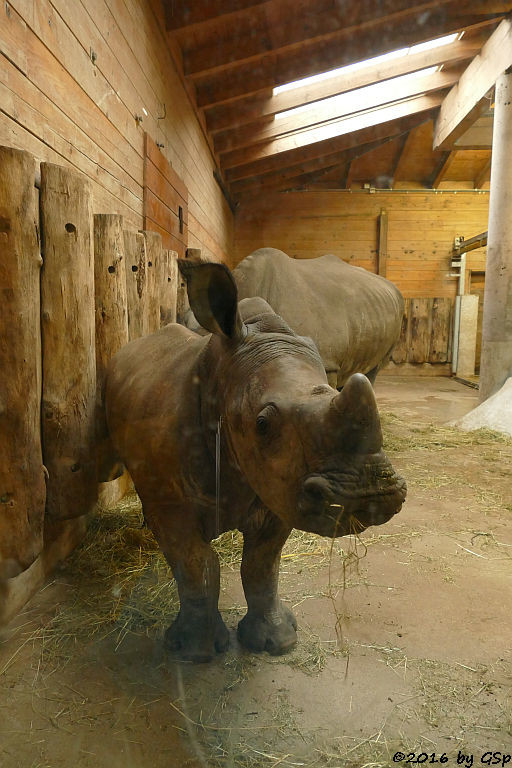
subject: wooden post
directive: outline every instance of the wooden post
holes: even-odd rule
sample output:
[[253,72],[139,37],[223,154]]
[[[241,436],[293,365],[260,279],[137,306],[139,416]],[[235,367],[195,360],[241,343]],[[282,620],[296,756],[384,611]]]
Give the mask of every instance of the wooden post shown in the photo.
[[388,215],[386,209],[382,209],[379,216],[378,235],[378,266],[377,273],[386,278],[387,268],[387,247],[388,225]]
[[510,166],[512,154],[512,68],[509,68],[496,82],[490,193],[487,255],[482,328],[482,348],[480,368],[480,401],[485,400],[500,389],[512,372],[512,196]]
[[163,251],[164,265],[164,270],[163,283],[161,289],[160,319],[162,326],[167,324],[176,322],[177,292],[178,280],[178,266],[177,261],[178,255],[175,251],[169,250]]
[[115,454],[109,439],[104,410],[104,387],[107,365],[115,353],[128,342],[128,327],[123,225],[122,216],[115,214],[94,214],[94,264],[96,323],[96,412],[98,451],[98,480],[103,481],[114,479],[120,472]]
[[35,187],[36,161],[29,153],[0,146],[0,296],[1,300],[0,355],[0,581],[14,577],[31,565],[43,548],[43,524],[46,495],[41,446],[40,426],[41,373],[40,364],[40,268],[42,263],[37,233],[38,229],[37,193]]
[[131,340],[145,335],[145,324],[147,316],[147,267],[146,246],[144,234],[129,230],[123,230],[126,265],[128,327],[129,339]]
[[146,326],[146,333],[153,333],[160,328],[160,291],[164,276],[164,267],[161,234],[149,230],[143,232],[146,243],[147,265],[147,303]]
[[43,163],[41,167],[41,185],[40,198],[43,251],[43,267],[41,285],[42,349],[42,429],[44,462],[49,474],[47,482],[47,514],[54,518],[79,517],[89,512],[97,498],[97,482],[95,440],[96,361],[95,356],[94,276],[91,186],[85,177],[58,165]]

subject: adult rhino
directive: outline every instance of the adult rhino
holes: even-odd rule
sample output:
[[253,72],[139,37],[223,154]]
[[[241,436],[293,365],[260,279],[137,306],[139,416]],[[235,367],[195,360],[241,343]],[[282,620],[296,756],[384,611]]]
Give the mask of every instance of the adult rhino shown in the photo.
[[106,414],[111,438],[132,477],[143,504],[144,513],[172,569],[179,590],[180,612],[166,634],[167,644],[191,661],[206,661],[228,646],[228,631],[218,611],[219,562],[209,543],[222,532],[237,527],[245,536],[241,572],[248,610],[238,626],[239,641],[254,651],[285,652],[296,642],[296,622],[292,612],[279,601],[277,593],[280,552],[293,527],[327,536],[344,535],[386,522],[400,509],[406,494],[404,481],[396,475],[382,450],[382,438],[375,398],[369,380],[361,373],[351,377],[340,394],[328,386],[323,364],[312,341],[297,335],[261,298],[237,302],[237,290],[232,275],[225,265],[179,262],[187,282],[190,303],[197,319],[211,335],[201,336],[180,325],[170,324],[153,334],[130,342],[115,355],[108,369],[106,384]]
[[293,259],[278,249],[264,247],[253,252],[239,263],[234,272],[240,298],[260,296],[299,334],[311,337],[316,344],[325,367],[329,382],[333,386],[342,387],[353,372],[366,373],[373,383],[378,372],[389,360],[392,349],[400,335],[404,306],[403,297],[395,285],[384,278],[359,267],[348,264],[335,255],[326,255],[312,259]]

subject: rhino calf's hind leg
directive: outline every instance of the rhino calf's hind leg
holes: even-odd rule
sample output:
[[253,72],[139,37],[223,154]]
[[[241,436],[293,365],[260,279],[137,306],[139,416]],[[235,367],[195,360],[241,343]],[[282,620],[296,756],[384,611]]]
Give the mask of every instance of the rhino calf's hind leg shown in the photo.
[[238,623],[238,637],[241,643],[252,651],[260,652],[265,650],[274,655],[285,653],[296,644],[296,620],[291,610],[281,603],[277,593],[281,550],[291,530],[269,511],[261,509],[250,521],[248,526],[243,529],[244,543],[241,571],[242,581],[248,608],[246,616]]
[[[216,652],[224,652],[230,643],[228,630],[218,610],[218,602],[220,586],[220,570],[218,558],[208,542],[202,536],[199,527],[193,523],[193,513],[189,510],[175,510],[171,512],[153,508],[145,511],[148,522],[156,537],[172,570],[177,584],[180,601],[180,607],[178,615],[165,634],[165,644],[171,651],[177,651],[182,658],[196,663],[209,661],[214,657]],[[183,520],[188,521],[185,526]]]

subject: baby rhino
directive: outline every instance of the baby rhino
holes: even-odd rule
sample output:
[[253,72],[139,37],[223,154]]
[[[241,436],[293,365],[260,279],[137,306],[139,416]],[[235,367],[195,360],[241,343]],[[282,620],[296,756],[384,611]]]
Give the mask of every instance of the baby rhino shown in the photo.
[[243,532],[244,543],[241,573],[248,609],[238,626],[239,641],[253,651],[286,652],[296,643],[296,621],[291,611],[280,602],[277,594],[280,552],[293,527],[331,538],[361,531],[370,526],[384,523],[400,510],[406,495],[405,481],[395,473],[382,449],[382,436],[375,398],[369,380],[362,374],[353,374],[340,393],[328,385],[322,361],[312,341],[299,336],[260,298],[237,301],[237,289],[230,270],[223,265],[179,262],[187,282],[190,305],[198,321],[211,335],[202,336],[174,323],[151,335],[133,341],[119,351],[110,364],[106,386],[106,413],[111,438],[132,477],[143,506],[145,517],[172,568],[180,596],[180,612],[166,633],[166,645],[193,662],[207,661],[228,647],[228,631],[219,612],[219,561],[209,542],[222,532],[236,528]]

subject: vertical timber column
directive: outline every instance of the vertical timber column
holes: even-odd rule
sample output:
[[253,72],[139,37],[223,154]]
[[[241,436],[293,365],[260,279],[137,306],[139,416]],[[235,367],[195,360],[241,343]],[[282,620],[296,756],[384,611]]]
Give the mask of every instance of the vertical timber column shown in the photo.
[[43,548],[43,525],[46,493],[42,457],[40,429],[41,372],[40,353],[40,269],[42,263],[38,239],[38,205],[35,185],[36,161],[29,153],[0,146],[0,600],[2,580],[14,577],[31,565]]
[[160,319],[160,304],[161,288],[164,277],[164,267],[162,243],[162,239],[160,234],[155,231],[144,231],[144,235],[146,242],[147,266],[147,296],[146,333],[149,334],[159,330],[161,324]]
[[485,400],[497,391],[512,374],[512,176],[511,172],[512,144],[512,68],[509,68],[496,82],[489,216],[487,255],[483,313],[480,385],[480,401]]
[[127,300],[128,318],[128,329],[130,341],[145,335],[145,325],[147,314],[147,263],[145,239],[142,233],[124,229],[124,243],[126,263]]
[[42,349],[42,430],[44,463],[48,471],[46,513],[52,518],[81,517],[89,512],[97,499],[97,478],[95,444],[95,408],[96,386],[94,277],[92,194],[90,184],[84,176],[54,164],[42,163],[40,201],[43,250],[43,267],[41,283]]
[[94,259],[96,339],[96,410],[98,453],[98,478],[100,482],[111,480],[120,474],[116,456],[108,436],[104,405],[104,390],[106,371],[109,362],[116,352],[128,342],[128,329],[126,279],[123,227],[122,216],[115,214],[94,214]]
[[176,322],[177,290],[178,278],[178,267],[177,260],[178,256],[176,252],[171,250],[163,250],[164,268],[164,275],[161,293],[161,303],[160,310],[162,326],[167,324]]

